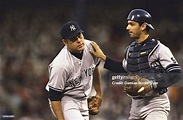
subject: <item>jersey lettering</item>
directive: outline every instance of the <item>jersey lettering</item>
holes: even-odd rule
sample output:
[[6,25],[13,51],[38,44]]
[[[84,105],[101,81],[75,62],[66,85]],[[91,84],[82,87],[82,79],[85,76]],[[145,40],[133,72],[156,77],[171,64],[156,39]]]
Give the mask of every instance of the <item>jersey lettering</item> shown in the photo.
[[95,68],[93,67],[91,67],[87,69],[84,69],[85,77],[90,76],[92,76]]
[[75,87],[79,85],[80,85],[81,81],[81,76],[79,76],[74,79],[69,80],[67,83],[69,87]]
[[176,63],[176,61],[172,56],[171,59],[173,62],[174,63]]

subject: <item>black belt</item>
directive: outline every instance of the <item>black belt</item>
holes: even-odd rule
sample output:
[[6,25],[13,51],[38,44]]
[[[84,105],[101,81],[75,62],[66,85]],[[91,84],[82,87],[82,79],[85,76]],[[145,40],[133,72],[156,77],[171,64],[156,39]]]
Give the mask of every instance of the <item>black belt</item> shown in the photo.
[[131,97],[136,100],[139,99],[143,99],[148,97]]
[[158,94],[156,95],[152,96],[154,95],[150,96],[141,96],[133,97],[135,96],[132,97],[134,100],[147,98],[152,98],[160,96]]

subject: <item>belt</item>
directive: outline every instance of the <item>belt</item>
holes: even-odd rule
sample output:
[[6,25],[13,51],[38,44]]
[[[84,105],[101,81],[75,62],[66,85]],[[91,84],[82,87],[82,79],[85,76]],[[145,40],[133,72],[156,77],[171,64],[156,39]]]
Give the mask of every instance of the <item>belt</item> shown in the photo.
[[152,96],[140,96],[134,97],[135,96],[131,97],[135,100],[140,99],[151,98],[158,97],[160,95],[156,95]]
[[136,100],[139,99],[143,99],[148,97],[131,97]]

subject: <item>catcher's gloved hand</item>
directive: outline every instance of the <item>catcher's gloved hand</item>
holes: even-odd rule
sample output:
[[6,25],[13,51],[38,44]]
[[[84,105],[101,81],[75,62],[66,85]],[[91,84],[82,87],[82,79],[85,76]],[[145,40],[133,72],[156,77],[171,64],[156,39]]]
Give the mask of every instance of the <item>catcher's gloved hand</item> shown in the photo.
[[132,96],[144,96],[152,90],[156,88],[157,87],[157,83],[156,85],[153,81],[147,79],[147,78],[142,77],[138,75],[128,75],[128,78],[130,79],[124,80],[124,91],[128,94]]
[[95,115],[99,113],[99,107],[100,107],[102,103],[102,99],[96,96],[91,96],[93,97],[90,97],[86,100],[88,101],[89,115]]

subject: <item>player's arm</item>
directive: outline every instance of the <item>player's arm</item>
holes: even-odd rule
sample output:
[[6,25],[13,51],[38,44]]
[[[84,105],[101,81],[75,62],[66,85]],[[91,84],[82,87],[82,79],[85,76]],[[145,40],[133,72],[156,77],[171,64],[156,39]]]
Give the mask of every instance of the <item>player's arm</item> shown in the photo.
[[48,97],[51,102],[51,106],[54,113],[58,120],[64,120],[63,112],[62,110],[61,99],[63,98],[64,94],[63,90],[65,85],[65,81],[64,81],[66,78],[66,71],[64,69],[57,67],[53,67],[49,69],[49,80],[48,84],[49,88]]
[[51,101],[51,103],[53,111],[55,114],[57,118],[57,120],[64,120],[63,114],[62,110],[61,103],[60,101]]
[[61,100],[63,96],[63,93],[58,91],[52,90],[54,89],[49,88],[49,98],[51,102],[52,109],[54,113],[58,120],[64,120],[62,108],[61,104]]
[[105,68],[113,72],[120,73],[126,73],[125,69],[123,68],[122,61],[118,61],[110,58],[105,55],[100,48],[96,43],[92,41],[91,44],[94,49],[94,51],[92,50],[90,50],[90,53],[94,55],[96,57],[101,58],[104,62],[105,60],[104,68]]
[[181,69],[179,65],[175,59],[169,48],[168,48],[165,46],[161,44],[158,54],[156,54],[160,62],[160,63],[164,69],[165,71],[165,73],[160,74],[157,78],[158,86],[156,87],[161,88],[168,87],[176,83],[180,80],[181,80]]
[[94,88],[96,92],[96,96],[100,98],[102,98],[102,94],[101,81],[101,76],[100,72],[99,67],[96,67],[93,74],[93,82]]

